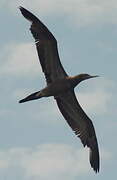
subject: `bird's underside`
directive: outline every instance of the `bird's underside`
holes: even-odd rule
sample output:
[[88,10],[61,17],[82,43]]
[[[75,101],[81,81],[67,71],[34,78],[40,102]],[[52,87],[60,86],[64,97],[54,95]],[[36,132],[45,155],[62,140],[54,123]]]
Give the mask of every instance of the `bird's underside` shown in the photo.
[[58,52],[57,43],[56,39],[43,23],[35,16],[23,7],[19,7],[22,14],[25,18],[31,22],[31,25],[30,30],[35,40],[36,47],[39,58],[40,63],[46,79],[47,85],[47,87],[28,96],[19,102],[21,103],[32,100],[41,98],[42,97],[54,96],[55,99],[60,110],[60,111],[66,120],[69,125],[75,133],[80,139],[83,145],[88,147],[90,150],[90,162],[91,166],[97,174],[98,171],[99,173],[99,152],[97,140],[94,128],[92,122],[83,110],[77,100],[74,91],[74,87],[82,81],[97,76],[91,76],[87,74],[83,74],[73,77],[72,78],[68,76],[63,67],[60,61]]

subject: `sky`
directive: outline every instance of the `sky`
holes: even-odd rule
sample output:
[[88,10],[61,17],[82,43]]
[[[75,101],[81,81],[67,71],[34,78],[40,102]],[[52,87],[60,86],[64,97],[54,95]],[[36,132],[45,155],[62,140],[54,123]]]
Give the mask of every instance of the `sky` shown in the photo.
[[[117,178],[116,172],[117,162],[117,145],[116,141],[117,133],[117,122],[116,118],[117,110],[117,76],[116,76],[117,62],[117,0],[45,0],[47,1],[39,0],[1,0],[0,7],[0,20],[1,24],[0,29],[0,93],[0,159],[0,179],[5,180],[78,180],[90,180],[108,180]],[[41,69],[38,59],[35,46],[34,41],[29,30],[30,23],[24,19],[17,6],[23,6],[32,12],[47,26],[57,39],[58,43],[60,59],[65,69],[69,75],[75,75],[81,73],[88,73],[92,75],[98,75],[101,77],[83,82],[74,90],[79,102],[94,124],[100,149],[101,163],[100,171],[97,175],[90,166],[88,158],[89,153],[88,148],[83,148],[81,142],[74,134],[60,113],[53,97],[47,98],[43,98],[37,101],[27,102],[29,103],[19,104],[18,101],[33,92],[40,90],[46,85],[44,76]]]

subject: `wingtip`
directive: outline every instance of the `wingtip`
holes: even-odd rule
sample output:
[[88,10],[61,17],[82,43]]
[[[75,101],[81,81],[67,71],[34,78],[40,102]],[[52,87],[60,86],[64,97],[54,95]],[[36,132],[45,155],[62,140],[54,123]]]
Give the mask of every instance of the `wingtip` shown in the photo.
[[28,10],[21,6],[18,7],[22,14],[23,16],[24,14],[25,13],[30,12]]
[[21,11],[26,8],[23,8],[25,7],[20,6],[17,8]]
[[24,17],[25,17],[25,12],[27,12],[27,11],[24,7],[20,6],[18,7]]
[[99,174],[100,165],[99,152],[99,151],[95,149],[96,150],[90,150],[90,162],[91,166],[97,175],[98,172]]
[[29,11],[23,7],[21,6],[19,6],[19,9],[24,17],[31,22],[37,22],[38,20],[38,18]]
[[96,174],[99,173],[99,167],[92,167],[94,171]]
[[21,9],[24,7],[20,6],[17,8]]

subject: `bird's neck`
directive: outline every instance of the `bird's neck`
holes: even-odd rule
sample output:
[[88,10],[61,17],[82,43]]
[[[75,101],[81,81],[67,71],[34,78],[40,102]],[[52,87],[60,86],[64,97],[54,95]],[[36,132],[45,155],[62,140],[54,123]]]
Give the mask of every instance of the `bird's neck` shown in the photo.
[[70,77],[72,86],[75,87],[84,79],[82,79],[78,76],[80,75],[75,75],[77,76]]

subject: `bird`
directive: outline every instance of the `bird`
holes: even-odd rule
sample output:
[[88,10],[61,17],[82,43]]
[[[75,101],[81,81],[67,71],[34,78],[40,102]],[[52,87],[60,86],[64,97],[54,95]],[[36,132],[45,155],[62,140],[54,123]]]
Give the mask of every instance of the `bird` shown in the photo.
[[22,103],[33,100],[36,100],[43,97],[48,97],[53,96],[57,104],[60,111],[67,122],[76,135],[78,137],[79,137],[84,147],[87,146],[89,149],[89,158],[90,164],[93,169],[95,173],[99,172],[100,166],[100,160],[98,144],[96,135],[93,123],[84,111],[78,101],[75,94],[74,89],[79,83],[85,80],[92,78],[98,77],[97,75],[93,76],[85,73],[74,76],[69,76],[64,69],[61,63],[59,56],[57,44],[57,41],[54,36],[44,24],[34,15],[29,11],[23,7],[21,5],[19,8],[21,12],[21,13],[25,18],[31,22],[30,30],[35,40],[35,43],[39,59],[40,64],[46,80],[46,87],[41,90],[38,91],[31,94],[18,102]]

